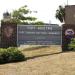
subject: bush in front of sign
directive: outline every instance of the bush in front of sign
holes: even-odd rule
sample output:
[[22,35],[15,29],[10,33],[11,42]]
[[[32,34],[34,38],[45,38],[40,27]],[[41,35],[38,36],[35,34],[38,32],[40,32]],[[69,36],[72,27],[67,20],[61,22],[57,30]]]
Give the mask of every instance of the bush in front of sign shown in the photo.
[[0,51],[0,64],[12,62],[16,62],[25,60],[25,56],[20,52],[22,51],[20,51],[16,48],[12,47],[10,48],[5,49],[1,48]]
[[72,38],[70,44],[68,44],[69,50],[75,50],[75,38]]

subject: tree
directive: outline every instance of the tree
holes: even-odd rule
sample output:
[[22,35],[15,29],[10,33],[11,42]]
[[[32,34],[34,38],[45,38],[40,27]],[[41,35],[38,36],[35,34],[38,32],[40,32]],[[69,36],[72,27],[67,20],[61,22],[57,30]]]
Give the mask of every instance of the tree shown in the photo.
[[14,21],[18,23],[19,24],[36,24],[40,23],[41,24],[45,24],[41,21],[37,21],[37,18],[35,17],[29,16],[27,16],[33,12],[28,9],[27,8],[26,4],[25,6],[18,8],[20,9],[14,10],[11,14],[13,22]]
[[58,19],[61,23],[64,22],[65,18],[65,8],[63,6],[59,6],[59,9],[56,10],[56,14],[55,15],[56,19]]

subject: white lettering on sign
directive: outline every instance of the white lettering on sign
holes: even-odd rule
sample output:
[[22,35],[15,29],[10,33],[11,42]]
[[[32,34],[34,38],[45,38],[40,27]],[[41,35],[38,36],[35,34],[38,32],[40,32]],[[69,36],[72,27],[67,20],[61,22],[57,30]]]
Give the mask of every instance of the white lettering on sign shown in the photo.
[[18,45],[24,44],[27,45],[33,44],[31,45],[60,45],[61,43],[61,27],[57,25],[41,25],[37,26],[33,25],[18,25],[17,29],[18,27],[18,35],[17,33],[18,37],[17,35],[18,39],[18,43],[17,41]]

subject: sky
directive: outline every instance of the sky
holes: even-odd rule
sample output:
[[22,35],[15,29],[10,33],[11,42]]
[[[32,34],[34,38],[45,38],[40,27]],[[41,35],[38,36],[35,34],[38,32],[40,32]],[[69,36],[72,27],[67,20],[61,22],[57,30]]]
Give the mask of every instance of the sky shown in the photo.
[[[56,9],[60,6],[58,5],[63,5],[63,6],[67,5],[67,0],[1,0],[0,3],[0,18],[1,20],[3,16],[2,16],[4,12],[8,11],[11,12],[16,9],[17,9],[22,6],[27,5],[29,9],[33,11],[37,11],[39,13],[35,13],[31,15],[34,16],[38,18],[38,20],[40,20],[46,23],[58,24],[61,25],[61,22],[60,24],[59,19],[58,21],[55,17]],[[74,5],[75,3],[75,1],[73,0],[68,0],[68,4],[70,5]]]

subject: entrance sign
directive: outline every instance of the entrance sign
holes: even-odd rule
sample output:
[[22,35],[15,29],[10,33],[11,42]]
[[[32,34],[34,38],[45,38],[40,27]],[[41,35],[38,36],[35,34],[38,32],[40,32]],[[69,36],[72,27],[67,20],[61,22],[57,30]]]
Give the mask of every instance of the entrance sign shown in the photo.
[[28,45],[60,45],[61,43],[61,27],[57,25],[17,25],[17,44],[19,45],[23,44]]

